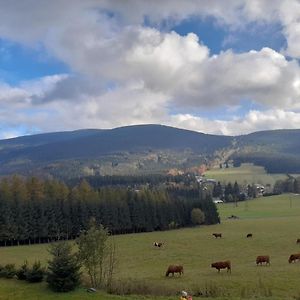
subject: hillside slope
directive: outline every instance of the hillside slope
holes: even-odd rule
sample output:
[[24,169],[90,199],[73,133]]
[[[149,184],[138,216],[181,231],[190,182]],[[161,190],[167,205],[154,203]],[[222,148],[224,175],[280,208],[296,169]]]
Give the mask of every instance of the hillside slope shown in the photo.
[[[86,130],[63,133],[38,135],[30,137],[23,137],[0,142],[0,144],[3,148],[0,153],[0,161],[5,161],[17,158],[28,159],[32,161],[50,161],[64,159],[94,158],[103,155],[120,152],[137,152],[149,150],[171,150],[180,151],[188,149],[198,153],[209,153],[223,147],[228,147],[231,142],[231,137],[211,135],[159,125],[140,125],[124,127],[108,130]],[[5,151],[9,148],[9,151]]]
[[109,130],[99,130],[93,129],[68,132],[49,133],[22,137],[0,141],[0,162],[2,166],[0,170],[0,175],[16,173],[26,174],[50,175],[62,177],[74,177],[98,174],[126,174],[151,172],[155,173],[165,171],[170,168],[179,167],[183,168],[201,164],[218,149],[226,148],[231,146],[232,137],[205,134],[161,125],[139,125],[116,128]]
[[0,160],[1,166],[0,175],[18,173],[26,175],[30,174],[47,175],[62,177],[75,177],[87,175],[116,174],[138,174],[166,172],[169,168],[179,168],[184,169],[213,161],[232,159],[236,166],[244,162],[248,162],[263,166],[270,172],[300,173],[300,130],[284,130],[264,131],[235,137],[212,135],[160,125],[137,125],[105,130],[93,129],[41,134],[10,139],[0,141]]
[[240,165],[241,163],[248,162],[258,165],[264,166],[269,173],[300,173],[300,130],[296,129],[292,130],[274,130],[257,132],[242,136],[237,137],[238,145],[238,150],[231,157],[234,161],[236,166]]

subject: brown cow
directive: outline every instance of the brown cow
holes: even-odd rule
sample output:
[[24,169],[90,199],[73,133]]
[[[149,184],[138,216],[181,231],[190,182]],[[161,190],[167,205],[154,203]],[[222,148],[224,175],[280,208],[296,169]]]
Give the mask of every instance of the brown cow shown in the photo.
[[270,257],[267,255],[263,256],[257,256],[256,260],[256,264],[258,265],[260,264],[261,266],[264,262],[266,265],[270,265]]
[[228,259],[228,261],[223,261],[212,263],[211,266],[212,268],[216,268],[218,271],[219,273],[220,271],[220,269],[226,269],[227,267],[227,272],[230,272],[231,274],[231,263]]
[[217,237],[222,238],[222,233],[213,233],[212,235],[216,237],[214,238],[219,238]]
[[300,253],[296,253],[298,254],[291,254],[288,261],[289,263],[296,262],[298,260],[300,260]]
[[183,266],[179,265],[170,265],[167,270],[166,273],[166,277],[170,276],[168,275],[172,273],[173,277],[175,273],[179,273],[179,275],[183,274],[184,273],[183,268]]
[[297,244],[300,244],[300,239],[299,237],[296,241]]
[[248,233],[246,237],[248,238],[252,238],[253,236],[253,234],[252,233]]

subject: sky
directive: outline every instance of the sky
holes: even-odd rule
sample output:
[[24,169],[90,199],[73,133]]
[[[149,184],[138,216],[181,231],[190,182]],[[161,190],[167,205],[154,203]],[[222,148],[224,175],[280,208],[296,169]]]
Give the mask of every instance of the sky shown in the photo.
[[213,134],[238,135],[263,130],[290,128],[300,128],[300,0],[96,0],[0,0],[0,138],[9,138],[21,135],[88,128],[110,128],[139,124],[161,124]]

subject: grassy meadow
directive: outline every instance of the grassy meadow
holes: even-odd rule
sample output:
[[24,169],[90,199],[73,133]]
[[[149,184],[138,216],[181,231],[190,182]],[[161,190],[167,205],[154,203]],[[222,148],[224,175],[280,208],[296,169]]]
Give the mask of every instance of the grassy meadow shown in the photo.
[[[288,264],[288,258],[290,254],[300,252],[300,245],[296,245],[296,239],[300,237],[300,196],[291,194],[267,197],[238,203],[237,208],[232,204],[220,204],[218,208],[222,219],[222,224],[161,232],[146,233],[115,236],[118,252],[118,263],[116,271],[116,282],[127,282],[135,286],[137,291],[146,289],[150,287],[158,293],[165,293],[175,296],[162,298],[149,297],[148,299],[178,299],[176,293],[182,289],[209,295],[222,299],[256,298],[261,299],[300,299],[300,263]],[[115,296],[103,294],[87,294],[83,288],[68,294],[54,294],[47,289],[45,284],[31,284],[20,282],[16,280],[0,280],[0,299],[114,299],[126,300],[145,299],[141,296]],[[25,246],[0,248],[0,264],[13,263],[19,265],[26,259],[31,262],[39,258],[45,264],[47,260],[47,245]],[[223,270],[219,275],[215,269],[210,268],[210,264],[215,261],[229,259],[232,263],[232,273],[228,274]],[[166,269],[169,264],[180,264],[184,266],[185,273],[181,278],[177,276],[168,278],[164,277]],[[256,266],[255,259],[257,255],[271,255],[271,266]],[[153,241],[163,241],[166,245],[161,249],[157,249],[152,246]],[[223,239],[216,239],[212,236],[212,232],[222,232]],[[253,233],[253,239],[246,239],[246,233]],[[233,220],[227,217],[233,214],[240,218]]]
[[286,174],[273,174],[267,173],[264,167],[254,165],[249,163],[244,163],[240,167],[218,168],[211,169],[205,172],[206,177],[215,179],[223,183],[233,182],[237,181],[238,184],[245,185],[255,183],[263,184],[265,185],[270,184],[272,187],[278,179],[285,179],[287,178]]

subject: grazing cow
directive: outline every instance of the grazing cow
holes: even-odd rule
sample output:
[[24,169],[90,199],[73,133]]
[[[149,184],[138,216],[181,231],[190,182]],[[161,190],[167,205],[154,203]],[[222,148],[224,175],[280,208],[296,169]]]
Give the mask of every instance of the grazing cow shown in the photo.
[[220,271],[220,269],[226,269],[228,270],[226,271],[231,273],[231,263],[228,259],[228,261],[224,261],[212,263],[211,266],[212,268],[216,268],[218,271],[219,273]]
[[154,242],[153,245],[154,246],[159,248],[163,246],[163,243],[161,242]]
[[252,233],[248,233],[246,237],[248,238],[252,238],[253,236],[253,234]]
[[296,253],[298,254],[291,254],[288,261],[289,263],[296,262],[298,260],[300,260],[300,253]]
[[175,273],[179,273],[179,275],[180,275],[184,273],[183,268],[183,266],[179,265],[170,265],[167,270],[166,273],[166,277],[168,277],[170,273],[171,274],[174,276]]
[[216,237],[214,238],[219,238],[217,237],[222,238],[222,233],[213,233],[212,235]]
[[296,241],[297,244],[300,244],[300,239],[299,237]]
[[267,254],[266,256],[257,256],[256,260],[256,264],[258,265],[260,264],[261,266],[264,262],[266,265],[270,265],[270,258]]

